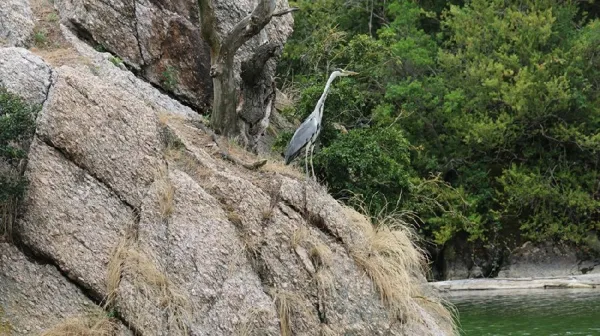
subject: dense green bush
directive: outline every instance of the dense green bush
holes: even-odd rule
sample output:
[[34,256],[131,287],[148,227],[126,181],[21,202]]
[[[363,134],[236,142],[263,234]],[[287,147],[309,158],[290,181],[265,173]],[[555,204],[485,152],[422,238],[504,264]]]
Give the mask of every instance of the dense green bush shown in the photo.
[[25,160],[30,141],[35,131],[35,116],[39,108],[28,104],[18,97],[6,91],[6,89],[0,87],[0,233],[3,233],[13,219],[16,204],[20,201],[23,195],[27,184],[27,180],[22,174],[23,160]]
[[325,179],[332,190],[337,191],[337,196],[344,199],[350,199],[354,194],[367,195],[372,195],[372,200],[376,207],[373,211],[380,211],[381,204],[385,204],[385,197],[389,195],[397,195],[410,188],[409,176],[410,164],[408,142],[398,129],[377,129],[362,129],[352,130],[321,151],[317,157],[316,166],[320,168],[319,175]]
[[[551,239],[579,243],[588,233],[600,230],[600,33],[599,9],[587,3],[544,0],[506,1],[502,0],[430,1],[300,0],[291,4],[301,8],[296,17],[296,31],[286,46],[279,71],[287,86],[300,90],[301,96],[292,116],[300,120],[312,111],[332,67],[343,67],[360,72],[360,76],[337,80],[325,106],[322,149],[315,153],[315,164],[320,178],[340,197],[358,193],[380,209],[390,202],[419,215],[420,233],[441,245],[461,237],[485,247],[488,242],[508,246],[527,240],[537,241]],[[334,129],[333,123],[342,124],[350,132],[345,135]]]
[[26,103],[19,97],[10,93],[5,89],[0,86],[0,157],[10,163],[22,159],[26,157],[26,145],[31,139],[35,131],[35,116],[39,108]]

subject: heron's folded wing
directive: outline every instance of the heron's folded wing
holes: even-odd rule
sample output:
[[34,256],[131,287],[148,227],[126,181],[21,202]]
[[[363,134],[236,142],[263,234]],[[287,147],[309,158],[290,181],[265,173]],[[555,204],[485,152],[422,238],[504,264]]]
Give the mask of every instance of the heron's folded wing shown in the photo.
[[285,151],[285,158],[286,164],[288,164],[301,153],[302,149],[307,145],[311,138],[317,130],[317,126],[315,121],[312,117],[301,124],[294,134],[287,147]]

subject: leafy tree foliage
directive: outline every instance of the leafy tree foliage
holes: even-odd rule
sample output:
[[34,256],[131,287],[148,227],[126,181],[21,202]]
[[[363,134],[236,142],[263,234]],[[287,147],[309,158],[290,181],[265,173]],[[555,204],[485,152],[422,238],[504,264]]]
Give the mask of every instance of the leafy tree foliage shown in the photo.
[[[315,161],[320,177],[342,198],[353,193],[363,195],[378,210],[385,209],[386,202],[398,203],[401,208],[417,212],[422,235],[441,245],[461,237],[485,247],[551,239],[580,243],[588,233],[600,230],[600,29],[599,10],[591,1],[528,0],[516,1],[494,0],[442,1],[301,0],[292,3],[302,9],[296,17],[296,31],[286,46],[279,71],[286,84],[301,91],[297,106],[289,115],[301,120],[311,112],[332,67],[346,67],[362,75],[337,81],[326,102],[321,150],[315,153]],[[346,133],[336,130],[334,122],[350,130]]]
[[[353,194],[370,195],[374,198],[375,203],[385,203],[385,196],[392,195],[398,195],[410,187],[410,176],[408,172],[410,164],[408,142],[398,129],[385,129],[384,128],[372,130],[361,129],[353,130],[324,149],[317,159],[317,167],[324,168],[319,173],[327,180],[329,187],[335,190],[350,193],[343,198],[351,198]],[[363,153],[359,156],[355,153]]]

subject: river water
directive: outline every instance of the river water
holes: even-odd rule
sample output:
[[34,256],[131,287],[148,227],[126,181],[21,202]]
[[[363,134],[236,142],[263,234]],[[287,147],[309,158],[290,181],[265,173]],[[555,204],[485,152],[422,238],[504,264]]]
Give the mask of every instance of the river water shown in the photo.
[[552,336],[572,335],[600,336],[600,289],[577,289],[548,289],[544,290],[475,291],[467,292],[452,292],[446,297],[457,308],[462,331],[460,335],[471,336]]

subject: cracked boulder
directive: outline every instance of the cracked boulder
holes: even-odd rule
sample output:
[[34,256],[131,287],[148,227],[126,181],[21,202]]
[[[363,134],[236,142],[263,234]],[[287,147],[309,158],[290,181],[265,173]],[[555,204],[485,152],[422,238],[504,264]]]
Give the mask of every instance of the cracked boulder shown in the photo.
[[135,213],[157,173],[163,167],[157,123],[157,114],[148,96],[148,103],[135,99],[113,82],[98,83],[97,79],[85,65],[79,69],[64,66],[55,70],[53,84],[37,122],[37,134],[30,149],[27,175],[30,182],[25,205],[29,209],[18,224],[18,230],[23,242],[56,263],[62,270],[89,290],[96,298],[101,299],[106,295],[106,270],[112,250],[135,222]]
[[24,244],[31,247],[37,253],[54,262],[64,272],[92,293],[98,300],[105,295],[105,270],[110,258],[111,251],[133,221],[133,214],[130,208],[120,201],[117,195],[103,183],[69,160],[61,151],[37,138],[30,147],[28,171],[29,187],[24,206],[28,209],[16,229]]
[[[0,334],[17,336],[26,335],[39,335],[44,331],[77,321],[83,322],[88,319],[106,314],[75,285],[69,281],[51,264],[33,262],[13,246],[4,241],[0,240]],[[113,333],[120,335],[131,335],[123,325],[114,321],[110,322],[106,323]]]
[[11,47],[9,48],[0,48],[0,85],[12,93],[20,96],[28,102],[41,105],[45,101],[51,82],[51,69],[41,58],[22,48]]
[[24,47],[28,45],[32,36],[34,28],[34,19],[29,0],[2,0],[0,3],[0,47],[5,46],[9,46]]
[[78,32],[87,37],[91,38],[99,43],[96,47],[104,49],[114,50],[118,50],[119,57],[131,64],[139,68],[143,63],[137,38],[136,15],[135,2],[131,0],[107,0],[103,1],[77,0],[59,0],[54,2],[62,17],[68,18],[68,23]]
[[160,142],[157,124],[157,115],[148,104],[134,98],[111,83],[98,82],[95,76],[64,66],[56,70],[55,82],[38,120],[38,137],[44,142],[54,147],[73,162],[106,186],[120,198],[135,207],[139,206],[146,190],[163,164],[160,152]]
[[78,38],[74,33],[65,26],[61,25],[61,31],[67,43],[71,46],[74,53],[67,60],[73,59],[67,64],[71,67],[77,69],[80,73],[84,73],[109,85],[114,86],[117,90],[142,102],[157,112],[163,111],[192,118],[198,116],[196,112],[157,90],[154,86],[126,70],[123,65],[117,66],[112,62],[113,58],[110,54],[99,52],[91,46]]

